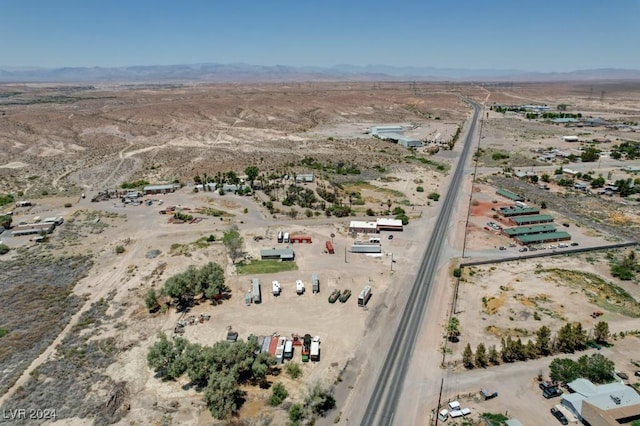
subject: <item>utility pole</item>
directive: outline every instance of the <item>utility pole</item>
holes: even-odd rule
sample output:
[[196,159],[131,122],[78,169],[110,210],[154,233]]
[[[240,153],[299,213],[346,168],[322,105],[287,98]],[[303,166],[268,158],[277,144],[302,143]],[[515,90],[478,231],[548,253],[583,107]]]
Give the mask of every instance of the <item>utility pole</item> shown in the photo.
[[441,380],[441,382],[438,400],[438,404],[436,410],[436,419],[435,426],[439,425],[438,424],[438,420],[439,420],[438,416],[441,403],[442,393],[443,388],[444,376]]
[[344,262],[347,263],[347,252],[346,247],[345,245],[344,252]]
[[391,271],[393,271],[393,265],[394,261],[393,260],[393,253],[390,253],[391,257],[390,268]]

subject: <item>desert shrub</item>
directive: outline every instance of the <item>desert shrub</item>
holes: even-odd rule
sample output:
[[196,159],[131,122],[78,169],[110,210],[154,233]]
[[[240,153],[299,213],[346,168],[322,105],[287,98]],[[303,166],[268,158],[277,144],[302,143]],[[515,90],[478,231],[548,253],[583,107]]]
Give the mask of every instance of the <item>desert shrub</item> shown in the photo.
[[0,244],[0,255],[3,255],[9,252],[10,249],[9,248],[6,244]]
[[416,189],[417,192],[422,192],[420,193],[424,192],[424,188],[422,186],[418,186]]
[[435,192],[431,192],[428,196],[427,198],[432,200],[434,201],[438,201],[441,195]]
[[302,370],[300,366],[300,365],[294,362],[290,362],[285,365],[285,370],[289,376],[293,379],[295,379],[299,378],[302,374]]
[[64,206],[66,208],[70,208],[72,207],[72,203],[65,203]]
[[277,406],[281,404],[288,395],[288,391],[286,389],[281,383],[276,383],[272,389],[272,394],[270,400],[270,405]]
[[125,250],[124,246],[120,245],[119,245],[115,247],[115,253],[117,254],[121,254],[125,252]]

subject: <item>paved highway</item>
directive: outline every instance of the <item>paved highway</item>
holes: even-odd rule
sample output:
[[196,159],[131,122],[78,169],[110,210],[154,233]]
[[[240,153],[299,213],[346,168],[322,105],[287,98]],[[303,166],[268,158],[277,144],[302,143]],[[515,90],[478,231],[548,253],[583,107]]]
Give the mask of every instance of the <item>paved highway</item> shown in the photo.
[[479,104],[472,103],[474,110],[473,117],[465,139],[463,149],[438,217],[435,224],[433,233],[430,238],[408,300],[401,317],[396,336],[383,364],[363,418],[361,424],[366,426],[375,425],[391,425],[401,394],[402,387],[417,339],[437,267],[440,254],[462,179],[463,173],[473,142],[476,126],[481,108]]

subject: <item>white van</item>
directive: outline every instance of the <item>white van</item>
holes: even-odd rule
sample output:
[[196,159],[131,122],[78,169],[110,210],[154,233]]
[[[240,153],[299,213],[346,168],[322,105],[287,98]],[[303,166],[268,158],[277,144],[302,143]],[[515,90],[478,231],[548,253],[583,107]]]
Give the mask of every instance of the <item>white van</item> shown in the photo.
[[515,204],[516,207],[523,208],[527,208],[528,206],[527,204],[521,201],[516,201]]

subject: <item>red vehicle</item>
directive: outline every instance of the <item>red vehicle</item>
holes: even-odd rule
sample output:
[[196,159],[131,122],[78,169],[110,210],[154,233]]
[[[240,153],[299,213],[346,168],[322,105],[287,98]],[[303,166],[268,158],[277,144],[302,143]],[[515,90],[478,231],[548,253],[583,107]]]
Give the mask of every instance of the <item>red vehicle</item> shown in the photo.
[[333,245],[331,241],[326,241],[326,244],[325,244],[327,252],[330,254],[335,254]]

